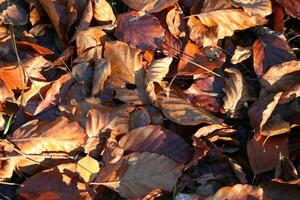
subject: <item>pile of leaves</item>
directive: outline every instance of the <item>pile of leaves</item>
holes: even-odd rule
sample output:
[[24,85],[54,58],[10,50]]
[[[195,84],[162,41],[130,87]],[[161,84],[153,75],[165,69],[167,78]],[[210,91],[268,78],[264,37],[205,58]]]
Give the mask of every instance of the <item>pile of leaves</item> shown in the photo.
[[216,200],[255,199],[299,199],[300,195],[300,91],[300,32],[300,1],[296,0],[124,0],[120,1],[98,0],[0,0],[0,127],[1,133],[0,148],[0,199],[60,199],[65,200],[86,199],[168,199],[185,200],[212,199]]

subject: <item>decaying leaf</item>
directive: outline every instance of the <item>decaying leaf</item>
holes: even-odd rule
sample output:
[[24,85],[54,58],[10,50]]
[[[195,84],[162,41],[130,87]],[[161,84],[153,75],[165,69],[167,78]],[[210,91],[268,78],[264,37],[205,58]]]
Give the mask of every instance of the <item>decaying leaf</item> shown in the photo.
[[237,64],[242,62],[247,59],[252,55],[252,47],[245,47],[237,46],[236,50],[235,50],[234,54],[231,59],[231,63],[233,64]]
[[166,17],[166,22],[168,25],[169,31],[176,37],[185,37],[186,35],[183,19],[183,12],[181,11],[177,8],[173,8],[173,9],[169,11]]
[[115,14],[114,16],[113,10],[109,3],[105,0],[95,0],[94,3],[95,3],[94,8],[94,18],[99,21],[102,22],[107,22],[114,23],[116,19]]
[[300,19],[300,13],[298,9],[299,5],[300,7],[300,3],[299,1],[285,0],[275,0],[278,4],[282,5],[287,13],[293,17],[297,17],[296,18]]

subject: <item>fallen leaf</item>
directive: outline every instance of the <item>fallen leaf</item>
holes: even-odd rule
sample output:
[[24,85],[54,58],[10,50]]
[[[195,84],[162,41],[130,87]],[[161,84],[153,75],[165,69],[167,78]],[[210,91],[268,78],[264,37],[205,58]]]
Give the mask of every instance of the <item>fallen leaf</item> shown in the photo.
[[132,9],[142,11],[146,13],[155,13],[160,11],[170,6],[179,0],[167,0],[163,1],[157,0],[122,0],[126,5]]
[[236,7],[242,7],[245,12],[251,16],[256,15],[263,17],[270,15],[272,12],[272,5],[270,0],[234,0],[230,0],[231,3]]
[[167,130],[165,130],[161,127],[157,125],[151,125],[142,127],[132,130],[123,136],[119,142],[120,147],[122,147],[125,151],[129,153],[134,152],[148,152],[155,153],[166,156],[175,161],[183,164],[190,160],[192,155],[192,148],[181,138],[172,132]]
[[242,115],[241,114],[244,108],[245,108],[244,104],[248,102],[248,101],[255,100],[255,98],[251,97],[248,90],[247,86],[242,74],[238,69],[232,68],[226,68],[225,71],[228,75],[228,78],[225,79],[226,85],[224,89],[223,90],[225,94],[223,98],[224,104],[223,108],[224,106],[225,113],[229,115],[232,118],[241,117]]
[[115,32],[115,36],[119,39],[127,43],[134,48],[138,48],[144,50],[153,49],[151,50],[156,50],[160,49],[164,38],[164,34],[165,30],[162,27],[158,19],[150,14],[141,12],[131,11],[126,13],[119,15],[117,21],[117,27]]
[[177,180],[181,174],[182,166],[176,163],[167,157],[152,153],[144,152],[146,153],[132,153],[124,157],[124,161],[121,167],[116,172],[116,176],[111,179],[106,183],[99,183],[101,184],[114,189],[118,191],[120,195],[126,198],[138,198],[143,196],[147,194],[155,189],[160,189],[171,192]]
[[94,68],[93,81],[93,85],[92,92],[93,96],[94,96],[102,92],[104,88],[104,84],[107,79],[111,74],[111,62],[104,59],[99,59],[95,64]]
[[149,67],[145,79],[144,83],[145,87],[145,90],[148,95],[149,98],[152,103],[155,104],[157,97],[155,91],[155,83],[160,85],[161,87],[165,88],[167,84],[163,83],[163,79],[167,74],[169,70],[169,68],[173,60],[173,58],[171,57],[166,57],[156,60],[154,60]]
[[209,123],[207,124],[216,123],[220,123],[222,120],[216,117],[204,109],[202,108],[197,108],[195,107],[184,98],[179,95],[174,89],[171,89],[167,94],[166,91],[162,91],[157,94],[157,103],[165,116],[172,121],[182,125],[196,125],[202,123]]
[[1,6],[1,12],[0,17],[1,21],[5,24],[16,25],[25,25],[27,22],[27,14],[22,5],[19,5],[14,3],[12,4],[7,4],[7,6],[4,10]]
[[[84,144],[86,140],[84,131],[77,122],[72,122],[64,117],[60,117],[53,121],[49,122],[44,121],[44,122],[36,120],[30,121],[22,126],[13,133],[10,137],[10,141],[14,144],[21,154],[17,152],[13,151],[5,153],[7,157],[8,156],[14,157],[5,161],[5,163],[2,162],[0,174],[0,178],[10,178],[15,167],[17,167],[22,170],[24,168],[35,164],[40,163],[48,157],[44,155],[54,156],[52,159],[55,159],[55,156],[57,154],[69,153],[76,150]],[[30,160],[30,155],[42,155],[39,157],[35,157]]]
[[130,113],[130,130],[137,128],[142,127],[149,125],[150,125],[151,121],[150,113],[145,109],[144,108],[140,108]]
[[212,199],[217,200],[221,200],[225,199],[230,200],[249,199],[256,200],[266,200],[268,199],[264,198],[264,193],[263,188],[245,184],[235,184],[237,185],[223,187],[217,191],[217,192],[212,198]]
[[299,179],[289,181],[285,181],[278,179],[274,179],[270,181],[263,183],[263,188],[268,198],[269,197],[271,199],[282,199],[291,200],[296,199],[299,197],[300,193]]
[[237,48],[235,50],[234,54],[231,59],[231,63],[233,64],[237,64],[242,62],[246,60],[250,57],[251,57],[253,53],[251,52],[253,51],[252,47],[245,47],[237,46]]
[[178,70],[180,75],[193,75],[206,73],[206,74],[210,73],[211,75],[213,69],[222,67],[225,61],[226,57],[226,56],[223,52],[216,48],[209,48],[201,49],[196,45],[189,41],[185,47],[183,54],[179,62],[178,66]]
[[169,31],[173,34],[172,35],[178,38],[183,37],[187,36],[186,35],[184,23],[184,16],[182,11],[175,7],[176,8],[171,9],[168,13],[166,17],[166,22],[168,26]]
[[99,171],[100,170],[98,161],[88,155],[84,157],[77,162],[77,166],[76,171],[84,181],[88,183],[89,182],[93,181],[96,177]]
[[77,54],[78,56],[75,61],[77,62],[88,61],[96,61],[102,57],[102,47],[105,41],[108,41],[108,39],[105,32],[99,27],[90,27],[90,28],[78,32],[76,36]]
[[89,186],[84,183],[80,182],[79,179],[78,174],[76,174],[76,164],[63,164],[51,169],[46,170],[36,174],[25,181],[22,186],[17,189],[17,195],[24,200],[37,199],[53,200],[64,199],[93,200],[93,193]]
[[282,155],[288,157],[288,138],[284,136],[280,136],[272,137],[268,138],[260,135],[261,134],[256,134],[249,142],[247,145],[247,151],[251,167],[255,175],[274,169],[275,169],[279,161],[280,155]]
[[299,1],[285,0],[275,0],[278,4],[282,5],[287,13],[293,17],[300,19],[300,13],[298,9],[296,9],[300,6],[300,2]]
[[102,22],[109,22],[113,24],[115,22],[116,18],[113,12],[113,10],[109,3],[105,0],[95,0],[94,3],[94,17],[97,21]]
[[290,61],[295,59],[295,56],[291,49],[288,45],[285,40],[284,40],[273,32],[267,29],[266,30],[262,30],[257,40],[254,42],[253,47],[253,55],[254,69],[256,73],[259,77],[263,75],[270,67],[280,64],[284,62]]

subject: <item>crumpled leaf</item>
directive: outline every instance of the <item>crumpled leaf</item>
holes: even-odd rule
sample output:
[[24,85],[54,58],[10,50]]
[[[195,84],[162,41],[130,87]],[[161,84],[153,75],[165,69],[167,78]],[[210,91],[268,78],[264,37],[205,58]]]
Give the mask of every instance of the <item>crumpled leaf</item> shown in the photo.
[[[216,31],[217,37],[218,39],[222,39],[228,36],[232,36],[236,30],[242,30],[255,26],[262,25],[266,23],[266,21],[264,18],[257,16],[250,16],[246,13],[243,11],[239,9],[220,9],[222,10],[217,10],[209,12],[201,13],[196,15],[194,15],[198,17],[202,24],[206,25],[208,28],[212,30],[212,29]],[[215,44],[210,44],[213,45]]]
[[76,171],[85,182],[89,182],[93,181],[96,177],[99,171],[100,170],[98,161],[88,155],[84,157],[77,162],[77,167]]
[[5,24],[16,25],[25,25],[27,22],[27,14],[22,5],[17,5],[19,4],[11,3],[13,4],[8,4],[6,8],[3,10],[4,9],[0,8],[1,13],[0,16],[1,21]]
[[122,0],[126,5],[132,9],[142,11],[146,13],[155,13],[160,11],[170,6],[179,0],[163,0],[165,1],[157,0]]
[[238,7],[242,7],[245,12],[251,16],[253,15],[257,15],[263,17],[270,15],[272,12],[272,5],[270,0],[230,0],[230,1],[234,6]]
[[235,118],[236,117],[240,117],[241,112],[244,107],[244,103],[248,101],[254,100],[254,98],[250,96],[247,86],[242,74],[238,69],[232,68],[226,68],[225,71],[228,75],[228,78],[225,79],[226,85],[224,89],[223,90],[225,94],[223,98],[224,104],[224,109],[227,114],[231,117]]
[[132,153],[124,157],[124,161],[121,167],[115,172],[115,176],[110,179],[107,183],[100,183],[103,185],[107,186],[116,190],[120,193],[120,195],[126,198],[138,198],[143,196],[147,194],[155,189],[161,189],[167,191],[172,191],[173,188],[178,179],[181,175],[182,166],[176,163],[167,157],[152,153],[144,152],[146,153]]
[[171,9],[168,13],[166,17],[166,22],[168,26],[169,31],[173,34],[172,35],[178,38],[183,37],[187,36],[186,35],[184,24],[184,16],[182,11],[175,7],[176,8]]
[[92,200],[93,196],[93,193],[89,186],[84,183],[80,182],[78,175],[76,172],[76,164],[70,163],[72,164],[66,164],[60,165],[51,169],[45,170],[39,173],[38,173],[27,179],[17,191],[17,195],[21,198],[25,200],[38,199],[43,199],[47,200],[54,199],[69,199],[88,200]]
[[150,49],[155,50],[160,49],[164,38],[164,34],[165,30],[162,27],[158,19],[152,15],[147,13],[134,11],[129,11],[129,12],[119,15],[117,21],[117,27],[115,32],[115,36],[119,39],[129,44],[131,47],[146,50]]
[[[10,178],[15,167],[19,168],[33,165],[41,162],[48,157],[44,156],[31,158],[34,160],[29,159],[31,154],[38,155],[45,153],[46,154],[56,156],[54,154],[69,153],[79,148],[86,140],[84,131],[77,122],[72,122],[64,117],[60,117],[55,120],[50,122],[36,120],[30,121],[22,126],[14,132],[10,138],[10,140],[18,149],[22,153],[18,158],[18,153],[14,151],[9,152],[5,153],[5,156],[17,156],[3,162],[2,163],[0,173],[0,178]],[[55,160],[55,157],[51,158]]]
[[276,168],[277,165],[279,161],[281,155],[288,157],[289,152],[288,149],[288,138],[284,136],[280,136],[272,137],[268,138],[259,134],[256,134],[249,142],[247,145],[247,151],[251,168],[256,175],[273,169]]
[[148,152],[155,153],[166,156],[175,161],[183,164],[190,160],[192,153],[192,148],[181,138],[172,132],[167,130],[162,129],[162,127],[157,125],[151,125],[142,127],[132,130],[123,136],[119,142],[120,147],[121,147],[127,152]]
[[182,97],[173,89],[172,89],[166,93],[166,91],[160,91],[157,95],[157,103],[165,116],[170,119],[170,120],[182,125],[196,125],[202,123],[209,123],[207,124],[216,123],[221,123],[222,120],[216,117],[204,109],[202,108],[196,108],[183,97]]
[[234,54],[231,59],[231,63],[233,64],[237,64],[242,62],[247,59],[251,56],[252,56],[253,52],[252,54],[252,47],[245,47],[237,46],[237,48],[235,50]]
[[164,83],[163,84],[163,79],[167,74],[169,70],[169,68],[173,60],[173,58],[171,57],[166,57],[156,60],[154,60],[149,67],[145,79],[144,83],[145,87],[145,90],[148,95],[148,96],[151,101],[151,102],[155,104],[157,97],[156,98],[155,87],[155,83],[159,84],[160,86],[164,88],[166,87]]
[[262,29],[259,33],[258,39],[254,42],[253,47],[253,55],[254,69],[256,73],[258,76],[262,76],[270,67],[280,64],[284,62],[290,61],[295,59],[295,56],[291,49],[286,42],[282,37],[280,37],[273,32],[267,29]]
[[116,19],[115,14],[114,16],[113,10],[109,3],[105,0],[95,0],[94,3],[94,18],[98,21],[103,22],[107,22],[114,23]]

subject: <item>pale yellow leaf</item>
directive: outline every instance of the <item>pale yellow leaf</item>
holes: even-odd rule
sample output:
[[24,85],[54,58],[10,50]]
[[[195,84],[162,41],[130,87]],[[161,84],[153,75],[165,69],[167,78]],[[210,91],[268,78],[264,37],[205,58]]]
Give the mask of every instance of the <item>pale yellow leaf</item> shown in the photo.
[[113,23],[115,22],[116,18],[113,12],[113,10],[109,3],[105,0],[95,0],[94,3],[95,3],[94,8],[94,18],[99,21],[102,22],[107,22],[111,21]]
[[78,161],[77,163],[77,167],[76,171],[85,182],[89,182],[95,179],[100,169],[98,161],[91,157],[87,155],[88,156],[86,156]]

